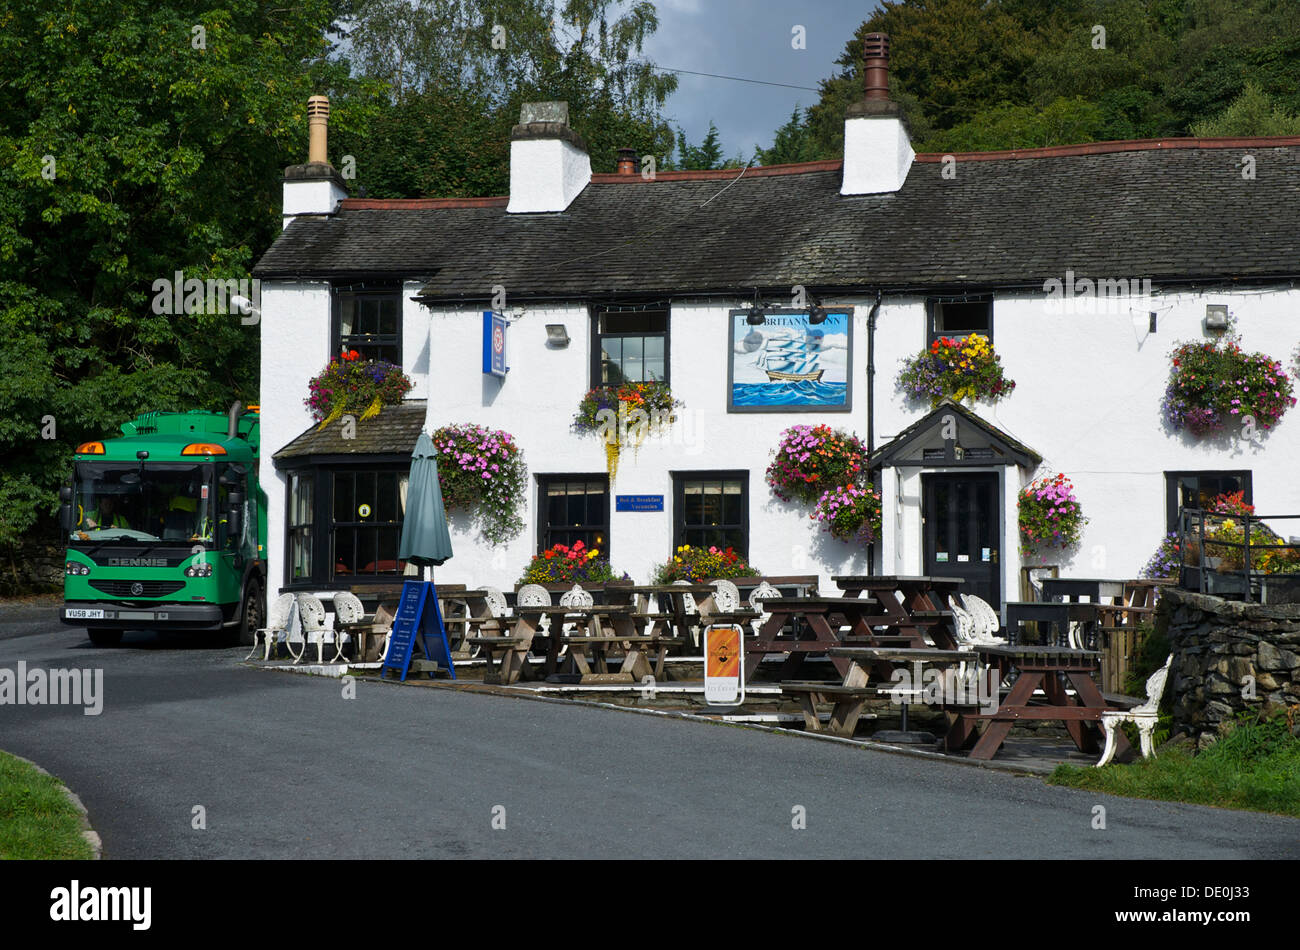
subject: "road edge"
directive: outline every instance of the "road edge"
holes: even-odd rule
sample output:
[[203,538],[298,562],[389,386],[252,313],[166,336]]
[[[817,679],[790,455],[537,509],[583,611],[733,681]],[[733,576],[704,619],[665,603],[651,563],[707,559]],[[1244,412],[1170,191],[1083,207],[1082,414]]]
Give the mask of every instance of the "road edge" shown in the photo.
[[103,854],[103,846],[101,837],[93,828],[90,822],[88,810],[78,795],[58,776],[53,774],[34,761],[7,750],[0,750],[13,757],[31,766],[40,773],[49,776],[57,781],[60,788],[79,815],[82,828],[81,835],[91,848],[92,852],[92,860],[102,860]]

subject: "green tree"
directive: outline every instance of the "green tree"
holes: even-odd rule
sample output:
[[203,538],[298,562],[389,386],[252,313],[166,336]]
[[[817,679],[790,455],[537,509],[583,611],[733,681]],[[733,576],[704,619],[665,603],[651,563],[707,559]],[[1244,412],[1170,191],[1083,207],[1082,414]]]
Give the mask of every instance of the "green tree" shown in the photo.
[[[0,17],[0,287],[0,457],[0,544],[12,544],[53,512],[72,446],[85,438],[103,437],[141,410],[225,407],[233,397],[256,402],[258,326],[244,326],[234,314],[169,315],[153,313],[154,283],[182,270],[187,278],[247,278],[253,262],[277,233],[282,167],[305,157],[307,96],[324,90],[342,96],[354,87],[346,63],[331,60],[327,31],[340,9],[330,0],[230,0],[217,7],[193,0],[130,0],[113,4],[58,0],[6,0]],[[343,128],[363,117],[340,107],[331,119]],[[44,438],[47,417],[54,419],[55,438]]]
[[806,112],[802,115],[797,106],[792,112],[790,120],[776,131],[772,147],[768,150],[756,147],[755,152],[759,163],[763,165],[776,165],[815,161],[820,157],[816,143],[806,121]]
[[1283,108],[1254,82],[1248,82],[1242,93],[1219,115],[1192,124],[1192,134],[1199,137],[1264,136],[1300,135],[1300,117]]
[[[358,182],[375,194],[398,196],[503,193],[508,180],[509,136],[523,102],[561,100],[569,103],[570,125],[588,141],[594,172],[614,172],[617,148],[631,147],[665,165],[674,145],[673,133],[661,116],[664,102],[678,84],[675,76],[661,74],[638,58],[645,41],[659,26],[653,3],[641,0],[624,9],[613,0],[361,0],[348,26],[355,64],[366,76],[387,82],[392,104],[382,108],[374,130],[425,137],[424,148],[398,148],[380,142],[377,134],[345,141],[357,158]],[[438,125],[420,127],[406,122],[437,119]],[[430,136],[451,141],[444,147],[428,141]],[[478,171],[456,175],[459,166]]]

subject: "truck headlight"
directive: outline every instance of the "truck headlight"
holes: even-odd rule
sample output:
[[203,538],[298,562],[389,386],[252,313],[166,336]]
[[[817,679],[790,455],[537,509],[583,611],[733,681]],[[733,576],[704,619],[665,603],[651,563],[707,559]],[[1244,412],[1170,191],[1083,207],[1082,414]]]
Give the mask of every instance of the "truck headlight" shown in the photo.
[[212,568],[211,564],[199,563],[195,563],[186,568],[184,572],[185,576],[191,578],[205,578],[212,576]]
[[65,564],[65,575],[78,576],[85,576],[91,573],[89,566],[80,562],[67,561]]

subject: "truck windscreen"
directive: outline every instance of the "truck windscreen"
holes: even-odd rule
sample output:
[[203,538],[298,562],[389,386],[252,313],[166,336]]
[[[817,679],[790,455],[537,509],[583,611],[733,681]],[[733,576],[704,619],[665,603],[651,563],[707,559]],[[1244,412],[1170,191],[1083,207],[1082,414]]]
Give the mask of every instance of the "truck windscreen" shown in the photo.
[[75,524],[70,540],[91,541],[134,540],[189,542],[211,542],[213,533],[212,501],[213,468],[212,464],[97,462],[77,464],[75,468],[74,501]]

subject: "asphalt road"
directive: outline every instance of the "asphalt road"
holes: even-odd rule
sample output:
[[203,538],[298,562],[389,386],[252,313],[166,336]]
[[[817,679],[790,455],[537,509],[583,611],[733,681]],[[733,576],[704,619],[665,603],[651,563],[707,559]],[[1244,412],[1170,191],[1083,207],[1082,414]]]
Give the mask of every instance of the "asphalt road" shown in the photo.
[[[613,857],[1104,858],[1300,858],[1300,820],[1199,807],[1113,798],[1046,786],[1041,780],[755,731],[566,705],[361,682],[348,700],[339,680],[269,672],[240,666],[244,651],[135,632],[118,649],[96,650],[80,630],[60,627],[47,606],[0,608],[0,667],[103,669],[103,713],[86,717],[80,708],[0,705],[0,748],[34,760],[67,782],[83,798],[109,858]],[[1094,805],[1106,807],[1106,829],[1093,829]],[[195,806],[201,806],[206,828],[194,828]],[[801,807],[807,828],[792,828]]]

